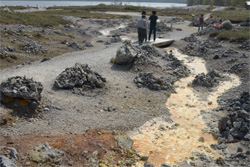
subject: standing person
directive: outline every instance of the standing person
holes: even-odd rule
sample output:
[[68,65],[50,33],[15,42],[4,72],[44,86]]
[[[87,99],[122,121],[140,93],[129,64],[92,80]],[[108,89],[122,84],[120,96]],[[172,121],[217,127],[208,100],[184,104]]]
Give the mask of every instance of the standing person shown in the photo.
[[217,18],[215,20],[216,23],[219,24],[221,19],[220,18],[218,15]]
[[145,18],[146,18],[146,16],[142,16],[140,20],[138,22],[138,27],[137,25],[138,29],[138,37],[139,45],[143,45],[142,44],[147,33],[147,30],[148,24]]
[[[145,16],[145,20],[147,20],[146,11],[144,9],[142,12],[142,16]],[[147,42],[147,34],[146,32],[145,38],[145,42]]]
[[202,13],[199,19],[199,26],[198,31],[200,31],[200,29],[203,30],[204,20],[203,15]]
[[209,19],[210,24],[213,24],[214,23],[214,19],[213,16],[210,16],[210,21]]
[[156,16],[156,11],[152,11],[152,15],[149,17],[150,23],[149,39],[150,42],[150,40],[152,31],[154,31],[154,42],[156,38],[156,29],[158,16]]

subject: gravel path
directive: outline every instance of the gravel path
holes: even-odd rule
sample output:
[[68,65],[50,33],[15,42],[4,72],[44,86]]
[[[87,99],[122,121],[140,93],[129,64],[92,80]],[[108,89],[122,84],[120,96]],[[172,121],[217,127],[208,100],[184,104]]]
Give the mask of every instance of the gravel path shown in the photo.
[[[115,56],[117,48],[122,44],[118,43],[90,51],[81,51],[63,55],[44,62],[35,62],[30,65],[20,66],[17,68],[8,69],[1,71],[0,82],[12,76],[26,76],[42,83],[44,87],[42,94],[44,107],[49,109],[39,114],[39,117],[32,119],[20,119],[12,125],[5,127],[0,127],[0,135],[13,135],[34,134],[51,135],[75,133],[83,133],[88,129],[101,128],[111,130],[127,131],[140,126],[150,119],[163,115],[169,115],[167,108],[165,106],[168,94],[165,92],[152,91],[145,88],[138,89],[133,82],[136,75],[135,73],[131,73],[128,69],[110,64],[110,59]],[[78,95],[74,94],[70,91],[62,90],[58,91],[53,89],[53,85],[56,78],[65,68],[74,66],[75,63],[88,64],[92,69],[100,74],[107,79],[106,89],[95,92],[88,92],[84,95]],[[171,38],[178,40],[194,32],[195,29],[187,28],[185,24],[180,24],[181,27],[186,27],[188,31],[179,32],[175,31],[171,32]],[[0,114],[6,113],[5,107],[0,107]],[[115,109],[111,112],[104,110],[109,107]]]

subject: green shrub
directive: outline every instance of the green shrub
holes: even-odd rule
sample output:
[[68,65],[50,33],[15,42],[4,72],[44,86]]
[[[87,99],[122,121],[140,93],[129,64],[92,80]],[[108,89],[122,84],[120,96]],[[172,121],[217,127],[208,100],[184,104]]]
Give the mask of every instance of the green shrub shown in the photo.
[[111,58],[110,60],[111,61],[109,62],[114,64],[115,62],[115,58]]

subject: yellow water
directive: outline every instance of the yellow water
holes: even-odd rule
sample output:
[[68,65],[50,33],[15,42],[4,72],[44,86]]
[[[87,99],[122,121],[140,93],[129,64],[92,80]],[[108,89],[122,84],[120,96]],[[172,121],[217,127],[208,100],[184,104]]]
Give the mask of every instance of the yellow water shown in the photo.
[[[148,161],[157,167],[161,164],[165,164],[172,165],[176,162],[185,160],[186,157],[193,158],[191,152],[197,152],[206,154],[215,158],[219,157],[218,153],[210,148],[210,144],[216,143],[216,141],[211,134],[205,133],[208,129],[200,114],[200,110],[212,109],[217,107],[217,97],[229,89],[238,86],[240,82],[239,78],[235,75],[231,75],[227,74],[230,80],[228,81],[221,82],[215,91],[211,92],[207,99],[203,101],[199,99],[195,92],[192,88],[187,86],[194,78],[198,74],[203,72],[207,73],[204,60],[196,57],[189,57],[180,53],[176,48],[167,48],[172,50],[174,55],[186,65],[191,71],[191,75],[175,83],[179,87],[175,89],[177,93],[170,96],[166,103],[166,107],[170,110],[173,122],[168,121],[163,117],[155,118],[147,122],[138,129],[138,130],[128,133],[134,141],[134,148],[138,151],[140,155],[148,156]],[[137,167],[143,166],[143,162],[142,161],[136,164]],[[204,142],[199,141],[200,136],[204,138]],[[208,104],[208,100],[212,102],[212,104]]]

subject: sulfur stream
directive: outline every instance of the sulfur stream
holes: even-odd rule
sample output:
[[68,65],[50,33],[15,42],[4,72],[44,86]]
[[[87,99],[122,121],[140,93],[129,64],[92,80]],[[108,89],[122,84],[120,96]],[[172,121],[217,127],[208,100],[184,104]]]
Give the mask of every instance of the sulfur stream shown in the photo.
[[[158,167],[162,164],[173,165],[177,162],[185,160],[185,158],[193,158],[192,152],[197,152],[202,153],[217,158],[221,156],[214,150],[210,148],[210,145],[217,142],[205,129],[208,129],[200,113],[201,110],[213,109],[217,107],[217,97],[221,95],[226,91],[241,84],[240,81],[236,75],[231,74],[227,74],[230,80],[221,82],[220,83],[216,90],[210,93],[206,100],[199,99],[193,88],[187,86],[194,78],[198,74],[203,72],[207,73],[205,62],[202,58],[192,57],[182,54],[175,48],[169,48],[166,50],[172,50],[174,55],[186,65],[191,71],[191,75],[175,83],[176,87],[176,94],[171,94],[166,103],[166,107],[170,110],[172,117],[172,121],[164,117],[155,118],[147,122],[136,130],[128,133],[130,137],[134,140],[134,147],[140,155],[148,157],[148,161]],[[140,161],[135,165],[139,167],[143,166],[144,162]],[[204,140],[199,140],[202,136]]]

